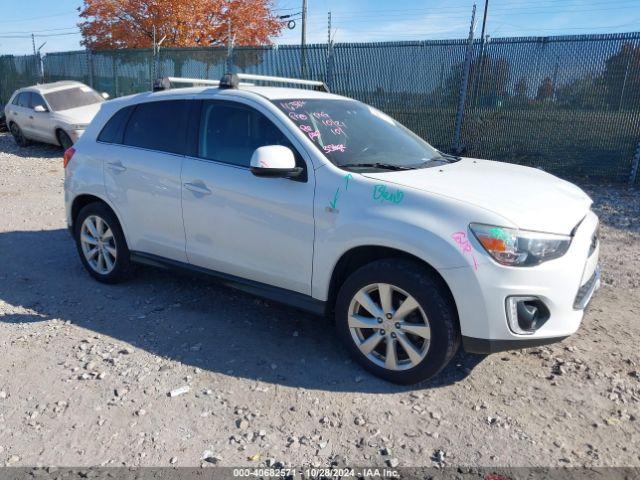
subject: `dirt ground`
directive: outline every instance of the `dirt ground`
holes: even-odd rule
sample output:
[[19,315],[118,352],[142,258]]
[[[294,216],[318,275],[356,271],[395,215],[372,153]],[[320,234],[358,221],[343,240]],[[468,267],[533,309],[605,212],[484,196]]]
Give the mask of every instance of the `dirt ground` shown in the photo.
[[[114,466],[287,465],[324,465],[328,464],[414,466],[450,465],[479,466],[640,466],[640,320],[640,192],[621,187],[587,186],[601,220],[603,286],[591,304],[579,332],[559,345],[487,356],[459,354],[439,378],[422,390],[395,386],[372,377],[349,360],[329,322],[196,278],[142,267],[126,285],[106,286],[93,281],[82,267],[64,222],[62,151],[39,144],[19,150],[6,133],[0,136],[0,465]],[[188,385],[189,392],[170,397],[170,391]]]

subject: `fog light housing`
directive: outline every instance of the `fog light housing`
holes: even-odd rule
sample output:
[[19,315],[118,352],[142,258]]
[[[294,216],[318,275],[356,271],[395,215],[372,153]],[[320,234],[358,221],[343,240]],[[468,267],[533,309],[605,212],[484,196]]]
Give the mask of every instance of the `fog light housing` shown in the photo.
[[542,300],[537,297],[529,296],[511,296],[506,298],[506,312],[509,327],[513,333],[524,335],[528,335],[532,334],[542,326],[549,318],[550,314],[549,310]]

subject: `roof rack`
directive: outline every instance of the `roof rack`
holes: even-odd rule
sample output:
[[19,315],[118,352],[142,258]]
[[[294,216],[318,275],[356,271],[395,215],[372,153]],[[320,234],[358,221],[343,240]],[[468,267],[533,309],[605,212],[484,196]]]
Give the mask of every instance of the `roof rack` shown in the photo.
[[199,85],[207,85],[216,86],[220,88],[237,88],[240,86],[253,86],[255,83],[243,82],[239,80],[251,80],[255,81],[279,84],[290,84],[311,86],[318,90],[328,92],[330,91],[324,82],[319,81],[282,77],[278,77],[244,73],[234,74],[227,73],[219,80],[202,79],[182,77],[165,77],[154,82],[153,91],[166,90],[170,89],[172,83],[177,83]]
[[231,74],[242,80],[249,80],[281,84],[292,84],[312,86],[319,90],[330,92],[327,86],[323,81],[318,81],[302,79],[283,77],[267,76],[263,75],[239,73],[237,74]]

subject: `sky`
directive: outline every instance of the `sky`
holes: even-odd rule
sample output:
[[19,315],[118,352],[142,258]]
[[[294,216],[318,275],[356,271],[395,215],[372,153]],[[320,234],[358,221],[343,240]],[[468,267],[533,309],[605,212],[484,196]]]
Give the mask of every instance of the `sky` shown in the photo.
[[[336,42],[361,42],[464,38],[468,35],[473,0],[334,0],[308,0],[307,43],[326,43],[328,34],[327,13],[332,12],[332,39]],[[640,0],[490,0],[485,34],[494,37],[568,35],[591,33],[640,32]],[[33,51],[31,33],[35,34],[35,48],[41,48],[42,53],[80,49],[80,35],[76,25],[79,20],[77,8],[82,4],[82,0],[0,0],[0,54],[27,54]],[[274,0],[274,10],[279,15],[293,14],[298,19],[302,0]],[[299,44],[301,35],[301,21],[296,19],[295,29],[290,30],[285,28],[280,36],[272,40],[277,44]],[[479,37],[485,0],[477,0],[478,8],[475,35]]]

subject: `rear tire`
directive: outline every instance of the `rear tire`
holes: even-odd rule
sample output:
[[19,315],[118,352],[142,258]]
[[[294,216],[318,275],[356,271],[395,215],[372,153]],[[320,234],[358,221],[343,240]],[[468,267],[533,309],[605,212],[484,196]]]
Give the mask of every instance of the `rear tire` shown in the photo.
[[82,208],[74,222],[74,236],[81,261],[91,276],[100,282],[110,284],[117,283],[125,279],[129,273],[130,263],[130,253],[118,220],[111,210],[104,203],[94,202]]
[[24,134],[20,128],[16,123],[11,123],[10,127],[10,131],[17,145],[21,147],[25,147],[29,145],[29,141],[24,135]]
[[73,146],[73,143],[70,137],[66,132],[62,130],[58,130],[56,136],[60,145],[65,151],[69,148]]
[[367,264],[351,274],[342,286],[338,294],[335,309],[336,325],[339,335],[354,359],[370,372],[390,382],[408,385],[423,382],[438,374],[449,362],[459,348],[461,338],[459,330],[456,308],[441,281],[417,262],[400,259],[383,259]]

